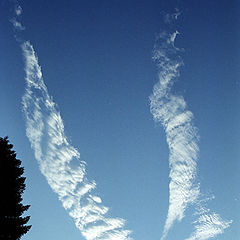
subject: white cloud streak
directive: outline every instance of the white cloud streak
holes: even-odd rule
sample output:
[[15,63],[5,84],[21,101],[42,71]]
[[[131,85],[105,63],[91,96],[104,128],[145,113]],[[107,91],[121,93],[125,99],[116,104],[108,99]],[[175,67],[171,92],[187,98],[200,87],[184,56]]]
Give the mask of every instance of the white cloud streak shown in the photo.
[[[150,97],[150,110],[155,121],[160,123],[164,128],[166,136],[166,140],[169,147],[169,165],[170,169],[169,198],[169,203],[168,212],[161,240],[166,239],[168,232],[176,221],[181,221],[185,214],[187,207],[192,204],[196,205],[196,210],[199,217],[195,224],[195,231],[188,240],[205,240],[224,232],[224,229],[228,227],[231,223],[221,219],[219,215],[205,211],[199,212],[199,208],[204,208],[198,204],[200,193],[200,185],[196,181],[196,174],[198,155],[199,151],[198,144],[199,137],[197,128],[193,125],[193,113],[188,110],[186,102],[182,96],[171,94],[171,88],[176,78],[179,77],[179,68],[184,64],[178,55],[179,49],[175,47],[174,42],[179,32],[176,31],[170,34],[166,32],[161,33],[154,48],[153,58],[159,70],[158,74],[159,80],[154,86],[152,95]],[[177,13],[171,17],[177,19],[179,11]],[[170,15],[166,15],[168,20]]]
[[[57,109],[56,105],[49,94],[46,86],[43,80],[42,73],[36,54],[33,47],[29,41],[23,41],[16,36],[16,40],[21,43],[21,47],[25,61],[26,85],[25,93],[22,99],[23,110],[26,118],[26,134],[30,142],[41,171],[46,178],[53,191],[57,193],[61,201],[63,206],[74,220],[77,228],[79,229],[86,240],[131,240],[130,233],[132,232],[124,229],[125,220],[120,218],[112,218],[108,216],[109,208],[103,205],[101,198],[93,193],[96,188],[96,182],[88,180],[86,173],[86,163],[80,159],[80,154],[68,141],[64,132],[64,125],[60,113]],[[25,28],[21,23],[20,18],[22,14],[22,9],[16,0],[15,11],[15,15],[11,20],[14,30],[24,30]]]
[[193,115],[187,108],[186,103],[182,96],[173,95],[170,91],[174,78],[179,77],[179,68],[182,64],[182,60],[175,56],[177,50],[174,46],[174,41],[178,33],[177,31],[172,34],[162,33],[159,37],[160,46],[155,46],[153,58],[157,64],[160,70],[159,75],[159,82],[154,86],[153,93],[150,97],[150,108],[155,120],[163,125],[166,135],[166,139],[169,147],[170,153],[169,159],[170,171],[169,198],[169,205],[168,214],[163,233],[162,239],[165,239],[170,228],[176,220],[181,221],[184,216],[184,213],[189,203],[193,203],[198,197],[199,193],[198,185],[194,185],[194,182],[196,174],[196,162],[198,155],[198,147],[197,142],[198,138],[197,131],[192,123]]
[[[124,230],[125,219],[117,218],[106,217],[109,209],[103,205],[100,197],[93,194],[93,192],[96,187],[96,182],[88,180],[86,173],[86,163],[80,159],[80,154],[68,141],[64,132],[64,124],[56,105],[48,93],[47,87],[44,83],[42,76],[41,68],[38,63],[38,60],[32,45],[27,41],[21,45],[26,65],[25,69],[26,75],[26,92],[22,99],[23,108],[26,118],[26,134],[31,144],[42,173],[46,178],[53,191],[57,193],[59,198],[62,202],[63,207],[67,210],[69,214],[74,220],[76,225],[87,240],[130,240],[130,230]],[[73,164],[74,161],[79,164]]]

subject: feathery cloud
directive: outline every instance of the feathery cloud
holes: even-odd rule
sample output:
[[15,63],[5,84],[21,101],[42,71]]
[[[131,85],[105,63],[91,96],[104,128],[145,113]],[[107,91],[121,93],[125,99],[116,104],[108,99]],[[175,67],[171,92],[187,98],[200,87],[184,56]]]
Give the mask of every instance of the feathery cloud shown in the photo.
[[[21,47],[25,61],[26,85],[25,93],[22,99],[22,104],[26,119],[26,134],[30,142],[41,171],[46,178],[53,191],[57,193],[61,201],[63,206],[74,220],[76,226],[87,240],[99,239],[112,240],[128,240],[132,239],[130,236],[131,231],[124,229],[125,220],[120,218],[109,218],[108,213],[109,209],[102,204],[102,199],[93,193],[96,188],[96,182],[88,179],[86,172],[86,162],[80,159],[80,153],[68,141],[64,131],[64,125],[60,113],[57,109],[56,105],[49,94],[46,86],[43,80],[42,73],[36,54],[33,47],[29,41],[23,41],[16,33],[15,39],[21,43]],[[14,30],[23,30],[25,29],[20,20],[22,13],[22,9],[16,0],[15,7],[15,15],[11,20]],[[79,164],[72,164],[76,162]]]
[[[37,57],[31,43],[27,41],[21,45],[25,59],[26,85],[26,91],[22,99],[23,108],[26,118],[26,132],[40,167],[41,172],[46,178],[53,191],[57,193],[59,198],[62,202],[63,207],[67,210],[69,214],[75,221],[76,226],[81,230],[83,236],[88,240],[99,239],[110,240],[130,240],[130,230],[124,230],[125,219],[117,218],[111,218],[106,216],[109,209],[103,205],[100,197],[93,194],[93,192],[96,187],[96,182],[88,180],[86,173],[86,163],[80,159],[80,154],[68,141],[64,132],[64,126],[63,121],[59,112],[56,108],[56,105],[50,96],[42,77],[41,67],[39,66]],[[78,161],[78,166],[72,164],[73,160]]]
[[225,229],[231,226],[232,220],[225,220],[221,218],[219,214],[213,212],[205,207],[207,201],[214,199],[216,197],[212,196],[214,197],[206,199],[200,201],[199,199],[196,203],[196,214],[194,215],[198,216],[197,220],[195,222],[194,220],[195,230],[188,239],[184,239],[187,240],[206,240],[214,237],[220,234],[223,234]]
[[[169,203],[168,212],[161,240],[165,239],[169,231],[175,222],[183,219],[187,207],[192,204],[196,206],[196,214],[200,217],[194,222],[195,226],[195,231],[188,240],[203,240],[208,239],[224,232],[225,228],[229,227],[231,221],[223,221],[218,214],[205,211],[200,212],[199,209],[204,209],[202,205],[199,205],[200,189],[200,184],[196,182],[196,174],[198,155],[199,152],[198,143],[199,136],[198,131],[193,122],[193,113],[188,110],[186,102],[182,96],[172,94],[171,88],[175,80],[179,75],[179,69],[183,64],[181,57],[178,55],[179,49],[173,44],[179,32],[176,31],[172,33],[163,32],[159,35],[153,51],[153,58],[158,68],[158,75],[159,81],[154,85],[152,94],[150,97],[150,110],[155,121],[160,123],[163,127],[165,131],[167,143],[169,147],[169,165],[170,169],[169,198]],[[166,15],[165,22],[170,24],[172,19],[177,19],[180,13],[178,10],[176,14]]]
[[195,227],[195,232],[188,238],[185,240],[204,240],[212,238],[219,234],[225,233],[224,232],[224,230],[229,227],[232,221],[224,221],[219,215],[215,213],[209,214],[208,213],[200,216],[196,222],[197,224]]
[[155,46],[153,58],[160,70],[159,73],[159,82],[154,86],[153,93],[150,97],[150,108],[154,118],[156,121],[161,123],[165,129],[166,137],[170,152],[169,159],[170,170],[169,199],[169,205],[168,214],[162,237],[164,239],[172,225],[176,220],[181,221],[184,216],[184,213],[188,205],[196,200],[199,194],[199,186],[194,184],[196,173],[196,162],[199,150],[197,144],[198,138],[197,131],[192,122],[193,114],[187,109],[187,105],[183,97],[171,94],[171,85],[173,84],[173,80],[179,75],[179,67],[183,64],[180,58],[175,56],[177,50],[174,45],[174,41],[178,33],[177,31],[171,34],[163,33],[159,36],[160,45]]

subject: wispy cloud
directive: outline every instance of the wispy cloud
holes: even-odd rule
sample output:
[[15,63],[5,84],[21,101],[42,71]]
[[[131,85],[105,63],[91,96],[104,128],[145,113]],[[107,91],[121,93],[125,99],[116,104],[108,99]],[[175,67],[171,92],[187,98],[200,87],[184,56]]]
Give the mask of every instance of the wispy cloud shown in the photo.
[[164,17],[164,22],[167,23],[171,23],[176,20],[177,20],[180,15],[181,15],[181,11],[177,8],[175,8],[175,12],[171,14],[169,13],[165,14]]
[[18,17],[19,16],[21,15],[23,11],[22,12],[22,7],[20,5],[16,5],[15,8],[15,13]]
[[25,28],[21,22],[20,19],[23,11],[20,5],[16,2],[15,4],[14,11],[14,15],[10,20],[10,21],[13,25],[14,30],[22,31],[26,29]]
[[14,18],[13,18],[10,20],[13,25],[15,29],[20,30],[25,30],[25,27],[19,22]]
[[[64,124],[56,105],[51,97],[43,80],[42,73],[36,54],[32,45],[27,41],[19,40],[16,34],[16,40],[21,43],[21,47],[25,61],[26,85],[25,93],[22,99],[23,110],[26,118],[26,134],[30,142],[41,171],[46,178],[53,191],[57,193],[61,201],[63,206],[74,220],[76,226],[87,240],[128,240],[132,239],[130,236],[131,231],[124,229],[125,224],[125,220],[121,218],[112,218],[108,216],[109,208],[102,204],[102,199],[94,193],[96,186],[96,181],[87,179],[86,166],[86,162],[80,159],[80,153],[68,141],[64,131]],[[15,15],[11,20],[14,30],[23,30],[25,29],[20,20],[22,9],[17,3],[15,9]]]
[[196,224],[194,233],[188,238],[185,240],[204,240],[212,238],[214,238],[216,235],[224,233],[224,230],[229,227],[232,222],[233,221],[227,221],[222,219],[219,215],[215,213],[211,213],[209,209],[204,209],[204,210],[197,220],[194,223]]
[[187,109],[187,105],[183,97],[171,94],[171,87],[175,78],[179,76],[179,67],[183,64],[181,59],[177,56],[175,56],[177,50],[174,45],[174,41],[178,33],[177,30],[176,32],[169,34],[165,32],[160,35],[154,50],[153,58],[159,68],[159,82],[154,86],[153,93],[150,97],[150,106],[154,119],[162,124],[165,130],[166,137],[170,152],[169,161],[170,169],[169,200],[169,205],[168,214],[163,233],[162,239],[164,239],[172,225],[176,220],[181,221],[184,216],[184,213],[188,205],[196,200],[199,194],[199,186],[194,184],[196,173],[196,162],[198,155],[198,136],[196,128],[192,125],[193,114]]
[[11,19],[10,20],[10,21],[13,25],[14,29],[18,30],[22,30],[20,31],[25,30],[25,28],[20,21],[18,21],[15,17]]
[[[46,178],[52,189],[58,194],[59,198],[62,202],[64,208],[68,211],[70,216],[75,220],[76,225],[81,231],[83,236],[88,240],[102,239],[121,240],[130,239],[130,231],[124,229],[125,220],[118,218],[111,218],[106,216],[109,209],[103,205],[100,197],[93,194],[93,192],[96,187],[96,182],[88,180],[86,173],[86,163],[80,159],[80,154],[68,141],[64,132],[64,125],[60,114],[56,107],[56,105],[48,93],[47,87],[44,83],[42,76],[41,68],[38,63],[38,60],[32,45],[27,41],[21,45],[26,65],[25,69],[26,75],[26,81],[27,85],[25,94],[22,99],[23,108],[26,118],[26,134],[29,139],[42,173]],[[73,164],[73,161],[77,161],[79,164]]]
[[[154,47],[153,58],[158,68],[158,75],[159,79],[158,83],[154,86],[152,95],[150,97],[150,109],[155,121],[161,123],[166,133],[166,138],[169,148],[169,165],[170,169],[169,198],[169,205],[167,217],[161,239],[164,240],[175,221],[181,221],[184,216],[185,211],[190,204],[195,204],[198,212],[203,207],[199,205],[200,189],[200,184],[196,182],[196,174],[198,155],[199,152],[198,143],[199,136],[198,131],[193,122],[193,113],[188,108],[183,96],[175,95],[171,92],[171,88],[179,74],[179,68],[184,64],[179,54],[179,49],[173,44],[179,32],[176,31],[171,33],[166,32],[162,32],[159,36]],[[195,223],[196,232],[187,240],[203,239],[207,239],[223,232],[225,228],[229,226],[230,222],[223,221],[217,214],[204,211],[199,214],[199,218]],[[165,22],[169,24],[171,19],[177,19],[180,13],[178,10],[175,14],[166,15]]]

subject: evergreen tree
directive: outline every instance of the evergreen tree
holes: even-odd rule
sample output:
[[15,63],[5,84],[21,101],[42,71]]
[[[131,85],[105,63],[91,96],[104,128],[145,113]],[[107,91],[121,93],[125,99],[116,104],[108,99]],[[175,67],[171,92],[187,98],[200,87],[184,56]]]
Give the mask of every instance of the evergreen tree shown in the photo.
[[21,165],[21,161],[18,159],[16,159],[16,153],[12,149],[13,145],[9,143],[8,137],[2,138],[0,136],[0,200],[0,240],[20,240],[21,236],[27,233],[31,227],[31,226],[25,224],[29,221],[30,216],[23,217],[22,214],[31,206],[29,205],[24,206],[21,202],[22,202],[22,194],[25,189],[25,177],[21,177],[24,172],[24,168]]

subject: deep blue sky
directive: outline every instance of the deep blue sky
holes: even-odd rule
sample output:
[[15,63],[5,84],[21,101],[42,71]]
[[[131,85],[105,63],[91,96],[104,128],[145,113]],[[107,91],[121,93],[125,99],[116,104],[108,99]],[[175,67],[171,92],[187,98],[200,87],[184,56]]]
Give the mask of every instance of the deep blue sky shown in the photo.
[[[54,1],[27,1],[19,1],[23,9],[22,21],[27,29],[20,35],[32,43],[38,56],[44,79],[50,93],[59,107],[65,126],[65,131],[71,142],[81,152],[81,158],[87,162],[88,177],[97,181],[97,190],[105,205],[110,207],[111,216],[118,216],[127,220],[127,228],[132,230],[134,240],[160,239],[168,209],[168,185],[169,181],[168,150],[163,129],[153,121],[149,108],[149,96],[152,92],[153,85],[158,81],[156,67],[151,58],[156,37],[162,30],[177,29],[180,33],[174,45],[184,49],[181,55],[185,65],[181,68],[181,76],[174,85],[173,92],[183,96],[194,116],[194,122],[199,131],[200,139],[200,156],[198,162],[198,177],[201,183],[202,192],[207,195],[215,195],[215,199],[208,203],[210,208],[218,213],[225,219],[233,220],[232,224],[223,235],[216,236],[218,240],[236,239],[240,234],[239,215],[238,211],[240,198],[239,189],[239,138],[240,134],[239,121],[240,116],[239,105],[240,84],[239,57],[239,3],[232,1],[120,1],[116,0],[108,1]],[[30,210],[32,229],[23,239],[39,240],[43,238],[63,240],[68,239],[82,239],[81,234],[65,211],[41,174],[25,133],[25,124],[20,101],[25,89],[24,72],[24,63],[19,45],[15,40],[11,24],[9,20],[12,16],[12,5],[7,1],[2,1],[0,7],[0,53],[0,136],[8,135],[25,167],[25,171],[27,187],[24,196],[24,201],[31,206]],[[167,239],[183,239],[192,233],[191,212],[184,220],[173,227]],[[163,23],[163,15],[173,11],[177,6],[182,13],[176,25],[170,27]]]

